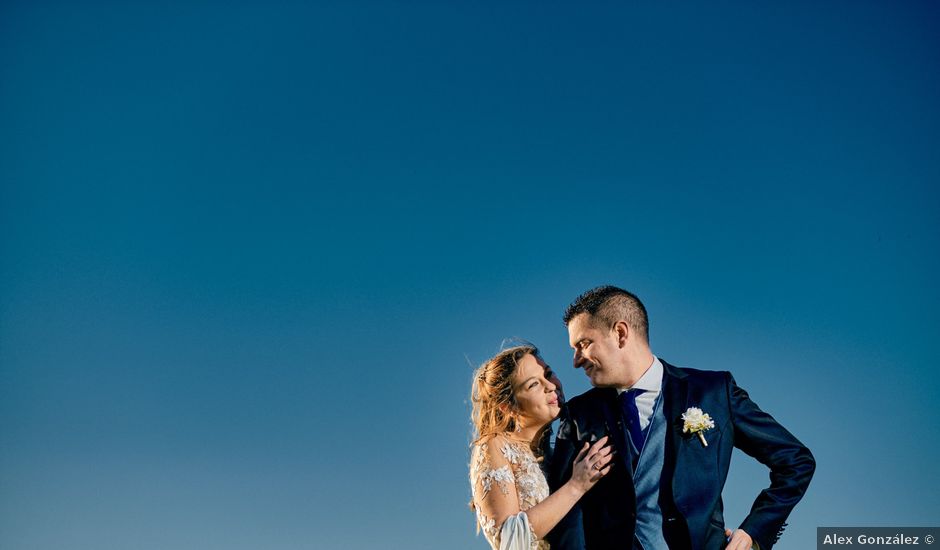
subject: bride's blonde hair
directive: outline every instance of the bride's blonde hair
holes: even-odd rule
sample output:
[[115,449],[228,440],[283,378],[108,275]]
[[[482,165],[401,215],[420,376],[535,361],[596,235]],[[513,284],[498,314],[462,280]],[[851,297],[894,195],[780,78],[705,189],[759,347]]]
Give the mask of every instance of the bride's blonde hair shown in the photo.
[[520,360],[527,355],[538,357],[538,350],[534,345],[526,344],[505,349],[484,363],[475,371],[471,391],[472,412],[471,417],[475,431],[474,443],[496,434],[514,431],[518,424],[512,412],[515,407],[512,379]]

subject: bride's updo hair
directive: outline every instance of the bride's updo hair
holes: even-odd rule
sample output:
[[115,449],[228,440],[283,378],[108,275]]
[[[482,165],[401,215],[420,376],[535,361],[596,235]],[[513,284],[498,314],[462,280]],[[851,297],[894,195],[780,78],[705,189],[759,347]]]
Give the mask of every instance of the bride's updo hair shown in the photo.
[[512,379],[520,360],[527,355],[538,357],[538,349],[529,343],[504,349],[484,363],[475,371],[471,391],[472,412],[471,417],[475,430],[475,442],[496,434],[515,431],[517,422],[511,413],[515,406]]

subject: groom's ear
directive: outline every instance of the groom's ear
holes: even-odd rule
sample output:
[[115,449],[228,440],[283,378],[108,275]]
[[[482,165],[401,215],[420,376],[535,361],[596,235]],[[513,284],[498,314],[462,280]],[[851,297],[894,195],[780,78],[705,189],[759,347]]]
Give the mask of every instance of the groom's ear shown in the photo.
[[624,348],[630,335],[630,326],[623,320],[616,322],[613,328],[615,332],[618,342],[618,348]]

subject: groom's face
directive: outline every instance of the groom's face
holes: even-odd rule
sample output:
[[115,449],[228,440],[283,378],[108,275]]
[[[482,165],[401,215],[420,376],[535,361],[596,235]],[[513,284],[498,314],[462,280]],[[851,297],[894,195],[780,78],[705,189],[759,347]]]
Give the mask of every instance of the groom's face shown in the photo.
[[568,325],[569,342],[574,351],[573,363],[575,368],[581,368],[589,378],[592,386],[598,387],[617,386],[621,385],[620,360],[620,349],[616,332],[599,326],[595,326],[594,319],[588,313],[582,313],[571,319]]

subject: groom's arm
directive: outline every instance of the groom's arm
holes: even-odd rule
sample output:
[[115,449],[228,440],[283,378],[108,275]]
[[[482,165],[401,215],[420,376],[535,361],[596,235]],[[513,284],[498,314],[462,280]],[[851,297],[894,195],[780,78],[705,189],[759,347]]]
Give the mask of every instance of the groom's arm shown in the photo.
[[[555,445],[551,460],[548,465],[548,480],[551,491],[554,492],[570,479],[574,460],[579,449],[574,425],[567,413],[567,409],[563,409]],[[583,550],[584,546],[580,507],[576,504],[572,509],[545,538],[553,550]]]
[[760,409],[749,397],[746,391],[737,386],[733,377],[728,373],[728,387],[734,431],[735,446],[770,468],[771,485],[760,493],[753,504],[750,512],[739,528],[749,534],[762,550],[770,550],[781,534],[787,517],[806,491],[815,470],[815,461],[809,449],[781,425],[770,415]]

